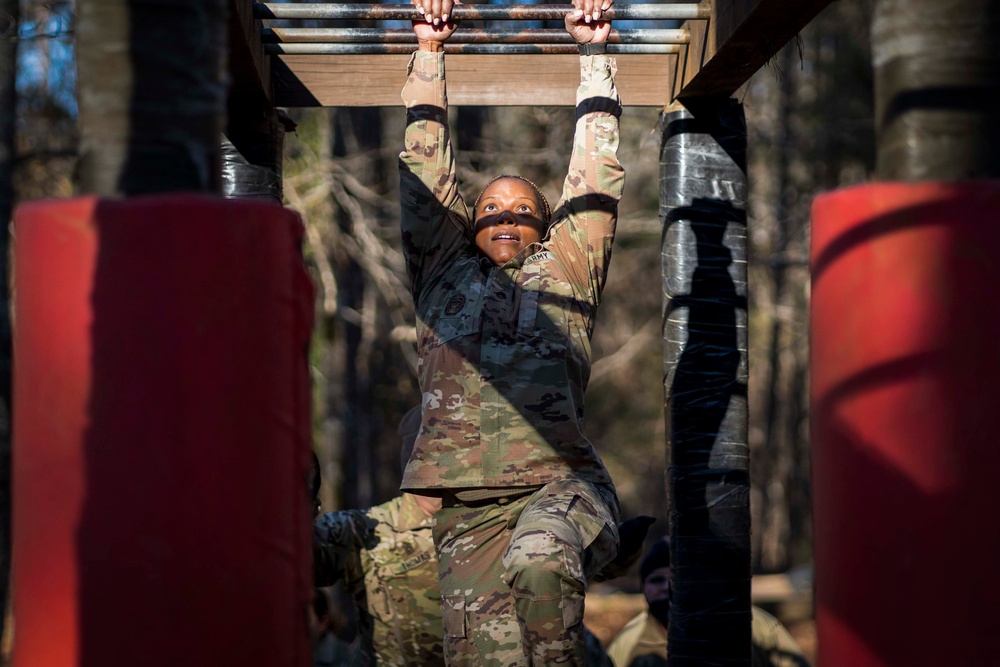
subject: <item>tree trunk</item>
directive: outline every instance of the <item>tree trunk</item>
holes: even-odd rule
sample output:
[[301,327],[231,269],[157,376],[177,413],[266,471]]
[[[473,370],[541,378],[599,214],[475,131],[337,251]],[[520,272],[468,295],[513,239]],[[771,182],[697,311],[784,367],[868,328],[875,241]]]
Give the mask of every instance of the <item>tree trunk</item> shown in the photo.
[[116,197],[176,191],[218,192],[220,181],[219,139],[222,133],[226,101],[226,84],[223,75],[227,45],[226,0],[177,0],[167,3],[150,0],[89,0],[79,4],[77,63],[79,72],[81,143],[77,182],[80,193]]
[[17,25],[19,20],[19,0],[0,0],[0,197],[0,638],[4,633],[4,623],[9,594],[11,542],[10,504],[11,456],[11,407],[12,365],[11,332],[8,272],[9,237],[8,232],[13,206],[13,182],[15,139]]
[[770,258],[772,290],[771,324],[768,346],[768,375],[763,449],[761,453],[764,460],[761,488],[763,503],[759,516],[763,519],[761,526],[761,560],[768,569],[783,569],[787,564],[787,544],[788,532],[785,475],[779,474],[787,469],[786,460],[791,456],[787,434],[787,420],[780,420],[783,401],[789,398],[783,372],[782,351],[786,342],[780,314],[785,295],[786,255],[788,248],[788,229],[792,212],[790,185],[790,159],[794,138],[791,122],[794,103],[793,69],[796,65],[796,53],[794,45],[788,45],[779,55],[783,75],[778,96],[779,113],[775,175],[777,181],[775,226]]
[[[343,448],[345,473],[342,501],[345,507],[370,507],[378,500],[378,468],[384,461],[377,455],[379,430],[376,420],[372,393],[376,380],[373,376],[372,355],[377,343],[377,304],[369,278],[356,258],[345,254],[337,268],[337,282],[340,287],[340,310],[351,315],[343,320],[345,341],[344,356]],[[346,108],[333,110],[332,156],[336,159],[354,155],[353,172],[361,182],[378,189],[385,183],[385,174],[379,155],[382,139],[381,117],[377,109]],[[334,215],[344,235],[355,234],[354,226],[374,223],[357,217],[365,208],[360,206],[354,214],[340,202],[335,202]]]

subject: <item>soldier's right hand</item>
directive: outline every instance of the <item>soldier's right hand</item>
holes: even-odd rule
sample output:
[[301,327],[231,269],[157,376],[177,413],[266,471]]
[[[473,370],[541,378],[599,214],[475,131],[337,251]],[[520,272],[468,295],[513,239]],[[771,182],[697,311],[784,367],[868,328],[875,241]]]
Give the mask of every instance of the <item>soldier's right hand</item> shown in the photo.
[[421,50],[437,51],[450,36],[458,26],[457,22],[449,20],[453,6],[460,4],[459,0],[411,0],[424,17],[424,21],[413,21],[413,29],[419,42]]

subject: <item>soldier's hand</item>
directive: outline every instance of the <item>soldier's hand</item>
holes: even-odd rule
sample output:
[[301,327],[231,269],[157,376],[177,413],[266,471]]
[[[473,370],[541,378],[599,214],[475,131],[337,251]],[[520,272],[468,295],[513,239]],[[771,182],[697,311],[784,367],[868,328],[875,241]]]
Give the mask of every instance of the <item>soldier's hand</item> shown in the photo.
[[648,533],[649,528],[656,520],[655,516],[641,515],[622,522],[619,526],[619,551],[616,560],[626,557],[631,559],[627,567],[636,561],[641,553],[643,543]]
[[566,14],[565,21],[565,28],[577,44],[584,44],[592,42],[598,43],[607,41],[611,28],[611,22],[596,20],[591,22],[592,15],[584,13],[580,8]]
[[377,521],[369,516],[362,516],[356,523],[355,529],[358,540],[363,547],[369,550],[374,548],[379,542],[379,538],[376,533]]
[[614,0],[572,0],[573,8],[581,12],[580,20],[588,24],[594,21],[601,21],[604,11],[612,6]]
[[424,21],[413,21],[413,27],[421,50],[438,51],[443,48],[443,44],[451,35],[457,27],[458,23],[449,19],[454,5],[461,4],[459,0],[411,0],[424,17]]
[[656,518],[648,515],[641,515],[622,522],[618,527],[619,537],[619,549],[615,558],[593,577],[593,581],[603,581],[624,575],[633,564],[638,560],[642,550],[642,546],[651,524],[656,521]]

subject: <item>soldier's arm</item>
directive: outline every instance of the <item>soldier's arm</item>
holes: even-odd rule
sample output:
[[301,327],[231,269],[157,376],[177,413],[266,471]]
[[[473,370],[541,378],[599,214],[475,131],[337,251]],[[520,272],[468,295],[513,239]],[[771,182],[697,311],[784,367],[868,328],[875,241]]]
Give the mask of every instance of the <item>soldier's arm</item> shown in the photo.
[[[407,79],[401,94],[407,112],[404,149],[400,155],[400,190],[403,244],[411,280],[416,291],[422,277],[447,255],[468,245],[468,210],[458,191],[456,169],[447,116],[447,100],[443,44],[455,26],[441,21],[441,0],[437,7],[430,23],[413,25],[420,45],[409,62]],[[415,0],[415,4],[424,11],[420,0]]]
[[[605,282],[617,217],[617,207],[624,188],[624,170],[617,157],[621,103],[614,82],[616,64],[614,59],[604,54],[580,56],[581,82],[577,92],[577,121],[570,164],[554,218],[556,222],[551,233],[551,243],[558,254],[575,256],[576,261],[566,262],[581,287],[597,303]],[[572,35],[580,24],[573,25],[573,15],[567,15],[567,29]],[[611,28],[607,22],[594,23]],[[574,33],[578,43],[582,39]]]
[[314,522],[314,576],[317,586],[328,586],[340,580],[352,562],[356,561],[360,550],[373,546],[375,522],[369,518],[366,512],[358,510],[345,510],[321,514]]

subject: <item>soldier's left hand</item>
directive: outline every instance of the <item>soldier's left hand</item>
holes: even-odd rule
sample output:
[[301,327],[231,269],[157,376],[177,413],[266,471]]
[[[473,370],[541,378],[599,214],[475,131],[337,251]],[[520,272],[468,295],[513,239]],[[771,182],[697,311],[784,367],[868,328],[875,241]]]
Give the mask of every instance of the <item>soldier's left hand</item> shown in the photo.
[[604,11],[612,6],[614,0],[573,0],[572,4],[575,10],[582,12],[579,19],[588,25],[592,21],[601,21]]
[[610,34],[611,26],[611,21],[595,20],[591,22],[592,14],[586,14],[582,9],[576,9],[565,16],[565,28],[578,44],[584,44],[592,42],[598,43],[607,41]]
[[656,521],[656,518],[648,515],[641,515],[624,521],[618,526],[619,538],[619,547],[618,552],[614,559],[592,578],[596,582],[604,581],[625,575],[628,570],[638,559],[642,551],[642,546],[651,524]]

